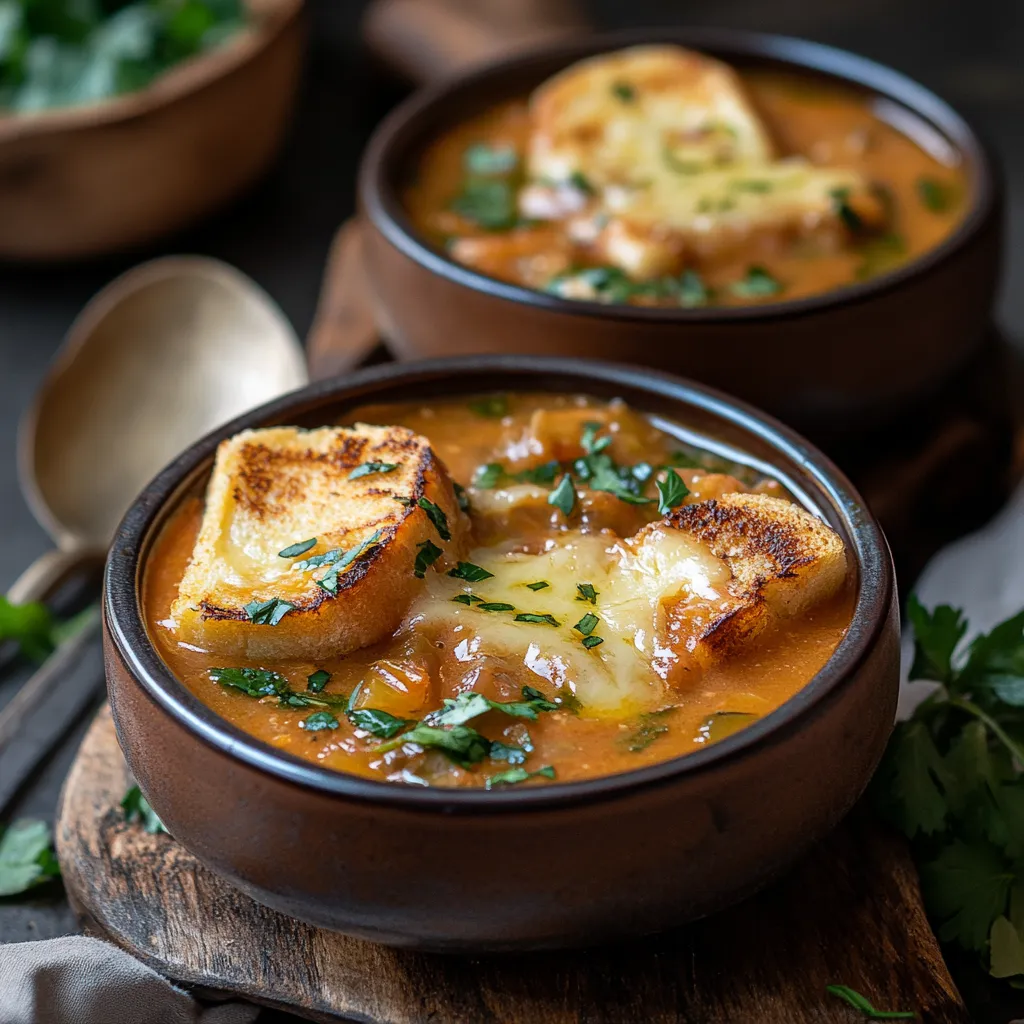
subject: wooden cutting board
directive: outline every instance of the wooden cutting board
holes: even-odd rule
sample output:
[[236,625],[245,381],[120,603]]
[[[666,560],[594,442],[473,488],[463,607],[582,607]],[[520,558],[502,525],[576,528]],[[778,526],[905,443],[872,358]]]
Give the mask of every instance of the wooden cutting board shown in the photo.
[[374,1024],[813,1024],[854,1024],[861,1016],[824,991],[827,984],[842,983],[863,992],[880,1009],[914,1009],[925,1024],[969,1024],[970,1019],[948,973],[924,913],[915,872],[902,840],[878,827],[861,808],[788,875],[759,895],[725,913],[668,934],[603,949],[470,959],[389,949],[308,926],[262,907],[209,872],[167,834],[149,835],[139,825],[126,823],[119,804],[130,782],[106,707],[90,728],[64,786],[57,830],[57,846],[68,896],[88,931],[113,941],[173,980],[204,993],[241,998],[323,1022],[346,1020]]

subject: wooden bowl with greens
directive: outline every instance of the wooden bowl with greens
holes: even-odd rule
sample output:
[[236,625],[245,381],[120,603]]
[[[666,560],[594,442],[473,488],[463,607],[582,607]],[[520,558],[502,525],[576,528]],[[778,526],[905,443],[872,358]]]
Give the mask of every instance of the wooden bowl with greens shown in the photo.
[[302,0],[98,0],[80,5],[58,0],[1,0],[0,5],[0,258],[42,260],[84,257],[129,248],[185,226],[230,199],[259,175],[275,154],[288,119],[299,76],[303,43]]

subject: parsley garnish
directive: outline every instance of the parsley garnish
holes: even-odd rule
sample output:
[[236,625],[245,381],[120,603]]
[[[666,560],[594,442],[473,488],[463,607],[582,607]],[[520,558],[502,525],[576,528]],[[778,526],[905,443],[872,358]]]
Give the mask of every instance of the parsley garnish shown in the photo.
[[836,188],[829,192],[834,211],[847,229],[852,233],[858,233],[862,231],[864,226],[862,219],[849,203],[850,188]]
[[685,308],[695,308],[707,305],[710,300],[710,293],[700,275],[695,270],[685,270],[681,275],[679,281],[679,303]]
[[470,509],[470,502],[468,496],[464,487],[457,482],[453,482],[453,488],[458,506],[461,511],[468,513]]
[[585,636],[589,636],[596,627],[600,620],[598,616],[588,611],[572,628]]
[[662,720],[676,709],[674,708],[667,708],[658,711],[646,713],[639,716],[637,729],[625,739],[625,743],[628,750],[634,753],[643,751],[659,738],[670,731],[669,726]]
[[447,576],[461,579],[471,582],[479,582],[489,578],[493,578],[494,574],[473,563],[459,561],[456,567],[450,570]]
[[534,771],[528,771],[521,767],[514,767],[489,777],[485,783],[485,788],[489,790],[497,786],[517,784],[532,778],[540,776],[550,779],[556,778],[554,766],[547,765]]
[[492,742],[467,725],[457,725],[450,728],[437,727],[422,722],[375,749],[377,753],[384,753],[398,748],[406,743],[414,743],[427,749],[436,749],[442,751],[454,762],[462,767],[467,768],[482,761],[491,754]]
[[463,191],[452,202],[450,209],[488,231],[502,231],[514,227],[518,219],[515,187],[510,181],[491,178],[468,179],[464,184]]
[[330,711],[322,710],[313,713],[300,723],[300,727],[308,731],[333,730],[339,728],[339,723],[336,717]]
[[348,475],[348,480],[354,480],[367,475],[376,474],[384,474],[389,473],[398,468],[398,464],[389,463],[377,461],[371,461],[362,464],[354,468]]
[[636,98],[636,90],[634,86],[627,82],[623,81],[617,81],[611,85],[611,91],[616,98],[625,103],[632,103]]
[[339,583],[338,575],[378,544],[383,534],[382,530],[378,530],[356,547],[345,552],[333,563],[327,573],[316,581],[321,588],[331,594],[336,595]]
[[591,649],[603,643],[605,640],[601,637],[594,635],[587,635],[582,641],[582,646],[587,649]]
[[21,893],[59,875],[60,869],[51,845],[52,835],[49,826],[45,822],[25,819],[17,821],[0,833],[0,896],[8,896]]
[[597,597],[599,593],[590,582],[575,585],[578,592],[576,599],[578,601],[585,601],[596,605]]
[[406,726],[414,723],[410,720],[397,717],[385,711],[374,709],[352,709],[346,713],[354,727],[368,732],[377,738],[388,739],[392,738]]
[[532,591],[537,591],[548,588],[551,585],[545,581],[538,581],[531,583],[525,585]]
[[282,599],[274,597],[264,601],[254,600],[243,607],[252,624],[258,624],[274,626],[278,624],[285,615],[296,606]]
[[916,188],[918,196],[923,205],[932,212],[939,213],[947,212],[953,204],[953,190],[947,185],[935,179],[927,177],[919,177],[916,183]]
[[563,477],[555,489],[550,492],[546,503],[554,506],[560,510],[567,519],[572,513],[576,504],[576,493],[571,475],[567,473]]
[[294,558],[313,548],[318,541],[315,537],[308,540],[296,543],[287,547],[279,552],[278,556],[282,558]]
[[468,174],[483,176],[500,176],[510,174],[518,168],[519,158],[515,149],[508,145],[494,146],[484,143],[475,143],[467,148],[463,155],[463,165]]
[[504,602],[483,602],[476,607],[480,610],[492,612],[514,611],[514,605]]
[[737,296],[747,298],[768,297],[779,293],[782,289],[780,282],[775,278],[762,266],[756,265],[749,267],[745,277],[731,285],[731,291]]
[[128,822],[139,821],[147,833],[155,834],[168,831],[136,784],[128,789],[123,798],[120,805]]
[[426,540],[417,545],[418,550],[414,564],[414,575],[418,578],[423,579],[427,569],[443,554],[442,549],[433,544],[430,540]]
[[417,505],[424,510],[443,541],[451,541],[451,535],[448,524],[446,515],[440,507],[425,497],[420,497],[417,502]]
[[504,467],[498,463],[488,463],[477,468],[474,474],[473,485],[478,488],[483,489],[493,489],[498,485],[504,474]]
[[521,622],[526,622],[542,624],[546,624],[557,627],[561,624],[550,614],[524,613],[520,613],[515,616],[514,621]]
[[842,1000],[869,1019],[874,1020],[901,1020],[916,1019],[916,1013],[909,1011],[897,1011],[893,1012],[879,1011],[860,993],[845,985],[827,985],[826,992]]
[[306,692],[297,692],[290,689],[287,679],[276,672],[267,669],[231,667],[229,668],[211,668],[207,674],[212,681],[228,688],[238,690],[250,698],[259,699],[270,696],[277,696],[280,705],[294,707],[326,707],[344,704],[346,699],[320,693],[311,688]]
[[321,669],[315,671],[307,677],[307,689],[311,692],[318,693],[322,691],[331,678],[331,673],[325,670]]
[[587,177],[579,170],[575,170],[570,175],[568,179],[568,183],[579,191],[588,196],[594,195],[596,191]]
[[503,394],[496,394],[472,400],[467,403],[469,409],[478,416],[486,418],[500,419],[509,414],[509,408],[507,396]]
[[872,788],[877,809],[909,838],[919,867],[925,904],[940,938],[984,957],[991,973],[998,977],[1024,976],[1024,941],[1012,894],[1024,885],[1024,747],[1020,741],[1024,712],[1024,610],[966,644],[967,623],[961,611],[944,604],[929,612],[912,596],[907,611],[915,633],[915,654],[909,677],[937,682],[940,687],[918,706],[910,719],[897,725]]
[[665,472],[664,479],[655,481],[659,496],[658,513],[664,516],[673,509],[681,504],[689,493],[689,489],[674,469],[669,468]]
[[514,717],[536,720],[538,713],[558,710],[558,705],[548,700],[539,691],[525,685],[522,689],[523,700],[506,702],[494,701],[475,691],[467,691],[459,694],[457,698],[444,698],[442,709],[433,713],[427,717],[428,723],[436,725],[461,725],[489,711],[498,711]]
[[598,454],[610,446],[613,442],[612,436],[598,437],[599,432],[603,429],[603,424],[595,421],[589,421],[584,424],[580,442],[581,446],[588,455]]

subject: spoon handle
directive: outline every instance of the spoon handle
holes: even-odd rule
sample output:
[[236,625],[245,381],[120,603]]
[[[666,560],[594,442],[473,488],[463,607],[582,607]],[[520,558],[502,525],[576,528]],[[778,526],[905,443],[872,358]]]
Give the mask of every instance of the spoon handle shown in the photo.
[[7,593],[8,600],[16,605],[44,599],[52,594],[68,579],[76,572],[88,564],[97,562],[102,556],[83,549],[62,550],[58,548],[45,553],[30,564],[16,580]]

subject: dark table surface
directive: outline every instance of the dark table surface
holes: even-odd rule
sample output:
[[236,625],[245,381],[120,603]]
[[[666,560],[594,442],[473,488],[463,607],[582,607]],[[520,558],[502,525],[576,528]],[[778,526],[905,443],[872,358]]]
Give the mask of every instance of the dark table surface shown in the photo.
[[[404,93],[399,85],[382,75],[360,47],[358,27],[364,4],[353,0],[309,0],[313,22],[304,87],[288,144],[272,172],[244,198],[204,225],[145,251],[83,264],[42,268],[0,267],[0,593],[50,543],[19,495],[15,462],[16,425],[73,317],[92,294],[120,272],[138,261],[167,253],[203,253],[232,262],[258,281],[281,306],[301,337],[310,326],[326,252],[334,230],[353,209],[354,178],[360,152],[375,123]],[[584,4],[597,25],[608,28],[661,24],[707,24],[787,33],[845,47],[901,69],[944,96],[977,124],[1002,158],[1009,190],[1008,259],[998,316],[1018,346],[1024,335],[1024,25],[1017,0],[853,0],[691,0],[687,3],[652,0],[592,0]],[[74,917],[58,893],[27,902],[0,902],[0,942],[46,938],[75,930]],[[16,814],[52,818],[61,784],[85,725],[74,732],[20,800]],[[988,1000],[977,995],[978,1017],[1004,1022],[1008,1014],[983,1008]],[[8,699],[19,679],[8,672],[0,685],[0,706]],[[974,989],[971,973],[956,972],[963,988]]]

